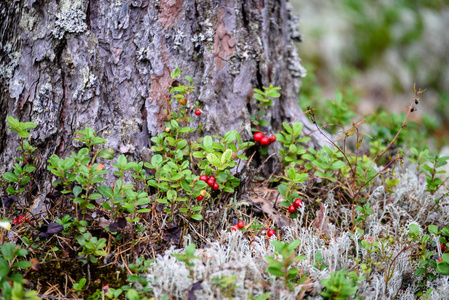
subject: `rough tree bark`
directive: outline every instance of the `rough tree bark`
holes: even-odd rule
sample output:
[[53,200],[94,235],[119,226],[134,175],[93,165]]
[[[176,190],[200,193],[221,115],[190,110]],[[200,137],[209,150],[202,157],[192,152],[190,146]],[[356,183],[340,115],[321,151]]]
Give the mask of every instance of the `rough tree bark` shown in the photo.
[[289,3],[284,0],[271,1],[255,0],[204,1],[200,0],[113,0],[9,0],[0,2],[0,173],[10,167],[17,154],[17,136],[6,130],[6,116],[11,115],[22,121],[32,121],[38,125],[31,135],[31,143],[38,148],[43,162],[53,153],[63,156],[74,149],[73,135],[75,131],[90,125],[107,140],[107,146],[121,153],[132,153],[138,160],[151,146],[150,138],[165,128],[161,112],[165,103],[160,96],[169,83],[170,73],[179,66],[184,74],[194,78],[196,86],[195,96],[202,105],[204,113],[201,118],[207,132],[225,132],[231,129],[241,130],[248,122],[252,110],[250,98],[253,87],[273,85],[282,87],[281,97],[270,111],[271,127],[268,132],[279,131],[282,121],[303,120],[306,132],[312,128],[298,106],[297,94],[301,83],[300,78],[305,72],[301,65],[294,42],[299,36]]

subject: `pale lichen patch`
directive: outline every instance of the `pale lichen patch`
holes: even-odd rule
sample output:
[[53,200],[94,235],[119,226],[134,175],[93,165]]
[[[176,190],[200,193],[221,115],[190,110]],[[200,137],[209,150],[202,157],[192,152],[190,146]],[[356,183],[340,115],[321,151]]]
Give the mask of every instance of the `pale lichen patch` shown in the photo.
[[52,32],[54,37],[58,39],[62,39],[66,33],[81,33],[87,31],[87,24],[85,23],[86,15],[83,11],[79,9],[70,8],[57,14],[57,19],[55,23],[55,26]]

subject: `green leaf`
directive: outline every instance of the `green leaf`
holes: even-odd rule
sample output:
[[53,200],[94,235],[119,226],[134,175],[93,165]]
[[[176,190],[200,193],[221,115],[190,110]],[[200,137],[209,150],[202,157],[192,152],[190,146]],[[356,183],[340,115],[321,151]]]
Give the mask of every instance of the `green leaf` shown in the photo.
[[435,235],[438,235],[438,227],[434,225],[429,225],[428,230],[429,232]]
[[10,172],[5,172],[2,176],[3,178],[9,182],[18,182],[19,180],[18,176],[17,176],[14,174]]
[[171,75],[172,80],[173,79],[177,77],[181,74],[180,68],[176,68]]
[[180,129],[179,132],[182,133],[188,133],[193,132],[197,129],[189,127],[188,127],[184,127]]
[[179,149],[183,149],[187,144],[187,141],[184,139],[180,140],[177,144],[177,148]]
[[292,133],[292,129],[290,125],[288,123],[284,122],[282,124],[287,133],[291,134]]
[[331,170],[337,170],[341,169],[345,167],[345,163],[342,161],[338,161],[334,162],[331,166]]
[[295,249],[300,245],[300,241],[299,240],[295,240],[293,241],[288,245],[288,249],[290,250],[294,250]]
[[280,184],[278,187],[278,190],[281,195],[285,198],[286,198],[286,194],[288,187],[288,186],[284,184]]
[[101,194],[97,193],[93,193],[88,196],[88,200],[96,200],[101,197]]
[[9,243],[6,243],[1,246],[2,255],[6,260],[13,260],[14,258],[14,250],[15,248],[13,244]]
[[98,190],[104,197],[109,198],[113,198],[113,193],[111,188],[103,184],[104,185],[99,186],[98,189]]
[[31,262],[27,261],[18,261],[12,265],[15,267],[18,267],[24,269],[26,269],[32,265]]
[[11,116],[8,116],[7,119],[7,124],[12,127],[15,128],[21,127],[20,126],[20,122],[18,120]]
[[442,232],[445,236],[449,237],[449,227],[445,226],[447,227],[445,227],[441,230],[441,234]]
[[212,147],[213,141],[211,136],[205,136],[203,140],[203,142],[204,148],[208,151],[212,151]]
[[136,203],[137,206],[142,205],[150,203],[151,201],[150,199],[146,197],[147,198],[140,198]]
[[444,253],[442,256],[442,261],[449,263],[449,253]]
[[287,170],[288,176],[290,180],[294,181],[296,176],[296,170],[293,168],[291,168]]
[[302,129],[303,127],[302,123],[296,121],[296,122],[293,123],[293,134],[296,136],[298,136],[302,133]]
[[110,148],[106,148],[108,149],[104,149],[99,152],[98,156],[102,158],[107,159],[109,160],[114,158],[114,151]]
[[203,220],[203,216],[199,213],[194,213],[196,214],[191,215],[191,218],[195,220],[199,221]]
[[2,257],[0,257],[0,277],[4,278],[5,277],[7,276],[10,271],[8,262]]
[[416,277],[420,276],[426,273],[426,269],[424,268],[420,268],[416,269],[416,270],[414,274]]
[[409,227],[410,231],[413,235],[418,236],[419,234],[419,227],[415,224],[410,224]]
[[79,197],[77,196],[82,192],[82,188],[79,186],[75,186],[73,189],[73,195],[74,193],[75,197]]
[[[279,263],[279,265],[276,264],[275,266],[270,265],[267,270],[271,275],[278,277],[283,277],[284,273],[282,271],[282,264]],[[280,265],[281,267],[278,266]]]
[[213,165],[218,168],[219,167],[221,166],[221,162],[220,159],[217,157],[218,156],[212,153],[208,153],[210,154],[207,154],[207,160]]
[[18,132],[19,136],[23,138],[25,138],[29,137],[30,134],[26,131],[24,130],[22,130]]
[[255,95],[254,93],[254,98],[258,100],[259,101],[263,102],[267,102],[269,100],[267,99],[266,99],[261,95],[257,93]]
[[446,262],[441,262],[437,264],[437,272],[443,275],[449,275],[449,264]]
[[229,193],[233,193],[234,191],[234,189],[232,187],[226,186],[222,188],[222,191]]

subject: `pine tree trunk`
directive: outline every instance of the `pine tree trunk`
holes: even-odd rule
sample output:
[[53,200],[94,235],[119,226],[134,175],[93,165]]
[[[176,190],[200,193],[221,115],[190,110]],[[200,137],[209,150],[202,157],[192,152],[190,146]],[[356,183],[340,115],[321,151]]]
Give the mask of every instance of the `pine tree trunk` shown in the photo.
[[118,152],[131,154],[137,160],[151,147],[150,138],[165,128],[163,112],[166,103],[161,96],[170,81],[170,73],[178,66],[185,75],[193,77],[196,87],[195,96],[204,110],[200,119],[206,133],[223,133],[231,129],[243,130],[255,108],[251,95],[253,87],[273,85],[282,87],[280,100],[269,111],[270,127],[266,128],[266,134],[279,131],[281,123],[300,120],[305,124],[305,133],[313,129],[298,106],[297,95],[304,72],[293,41],[299,38],[289,4],[286,0],[270,1],[241,0],[225,1],[163,0],[159,1],[139,0],[108,1],[104,0],[10,0],[0,4],[0,173],[9,168],[17,154],[17,135],[6,129],[6,116],[11,115],[23,122],[30,121],[38,125],[31,133],[31,143],[39,148],[40,161],[44,163],[53,152],[63,157],[80,145],[73,142],[74,131],[90,126],[107,140],[107,146]]

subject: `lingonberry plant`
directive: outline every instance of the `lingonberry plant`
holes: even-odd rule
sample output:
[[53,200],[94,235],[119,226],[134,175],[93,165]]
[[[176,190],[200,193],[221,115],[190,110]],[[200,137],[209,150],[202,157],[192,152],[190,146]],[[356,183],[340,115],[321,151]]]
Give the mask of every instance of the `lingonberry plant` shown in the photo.
[[283,147],[279,151],[283,162],[285,166],[290,165],[299,165],[303,164],[303,160],[301,160],[301,155],[307,152],[306,151],[303,144],[310,141],[310,137],[304,136],[301,137],[302,133],[303,125],[299,122],[295,122],[291,125],[285,122],[283,122],[284,131],[280,133],[275,135],[276,139],[281,143]]
[[257,101],[258,110],[257,113],[251,115],[251,120],[253,126],[258,128],[263,127],[270,125],[270,122],[269,122],[263,118],[266,116],[266,109],[274,104],[272,99],[280,98],[280,93],[276,92],[282,88],[279,87],[274,87],[271,85],[268,87],[263,87],[263,91],[254,87],[254,92],[253,96]]
[[304,274],[299,274],[298,268],[292,267],[293,262],[294,263],[302,260],[306,257],[303,255],[298,256],[296,253],[296,248],[299,246],[300,242],[299,240],[295,240],[290,243],[285,243],[274,239],[271,243],[275,249],[276,254],[280,256],[280,260],[276,257],[268,256],[265,257],[269,264],[267,271],[272,275],[283,279],[285,285],[289,290],[293,290],[296,284],[299,284],[307,280],[307,276]]

